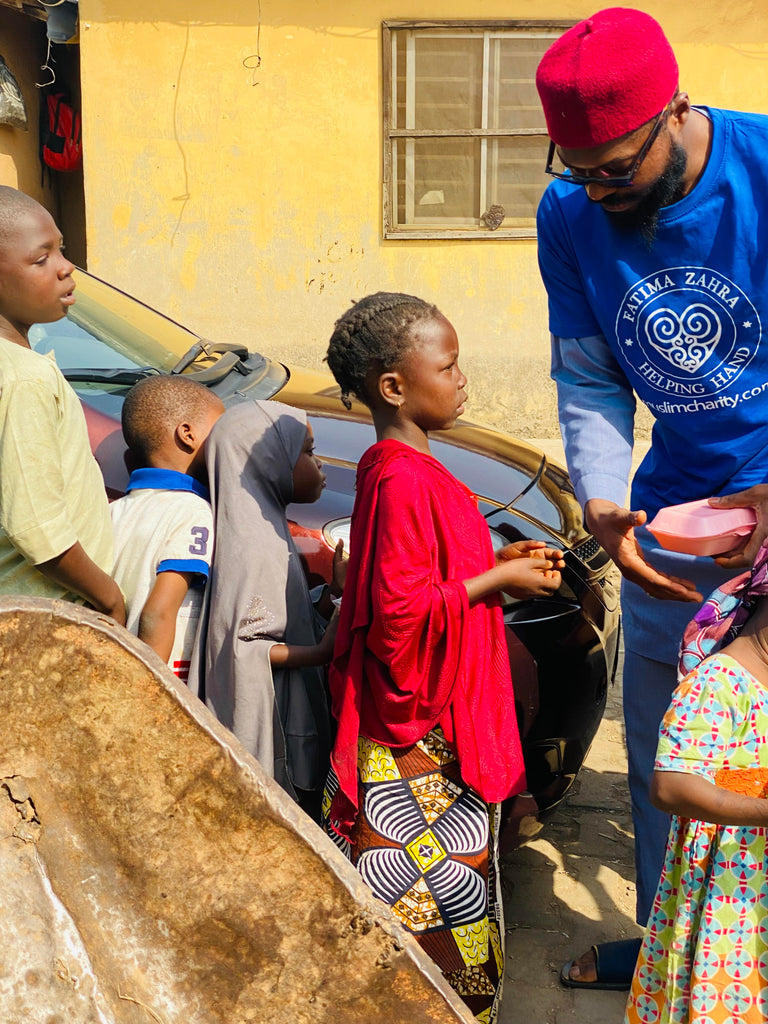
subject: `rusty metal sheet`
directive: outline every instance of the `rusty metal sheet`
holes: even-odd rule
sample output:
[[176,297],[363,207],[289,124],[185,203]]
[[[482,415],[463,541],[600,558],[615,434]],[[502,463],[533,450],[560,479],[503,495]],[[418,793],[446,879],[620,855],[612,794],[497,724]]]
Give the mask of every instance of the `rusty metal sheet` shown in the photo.
[[0,1019],[6,1024],[282,1024],[376,1024],[446,1024],[474,1019],[414,941],[369,891],[344,857],[146,646],[108,619],[73,604],[5,597],[0,603]]

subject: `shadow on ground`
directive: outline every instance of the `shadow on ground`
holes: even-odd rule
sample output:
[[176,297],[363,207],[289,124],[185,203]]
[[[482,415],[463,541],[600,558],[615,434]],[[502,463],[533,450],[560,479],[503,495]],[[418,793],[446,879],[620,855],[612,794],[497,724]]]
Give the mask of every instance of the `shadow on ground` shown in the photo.
[[635,897],[633,840],[622,721],[620,682],[610,689],[605,717],[574,788],[537,839],[504,859],[502,870],[507,935],[505,988],[499,1024],[621,1024],[626,997],[624,993],[564,989],[557,978],[563,964],[596,942],[635,936],[641,933],[634,921]]

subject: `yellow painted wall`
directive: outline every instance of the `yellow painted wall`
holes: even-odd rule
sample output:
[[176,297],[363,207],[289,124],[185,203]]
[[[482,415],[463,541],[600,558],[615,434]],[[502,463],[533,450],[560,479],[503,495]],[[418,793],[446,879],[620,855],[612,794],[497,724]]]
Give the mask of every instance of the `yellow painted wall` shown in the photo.
[[42,78],[40,67],[45,55],[45,48],[42,41],[45,33],[43,23],[12,10],[0,6],[0,53],[16,79],[24,98],[28,121],[28,131],[6,125],[0,125],[0,184],[20,189],[44,204],[55,214],[57,212],[49,189],[41,183],[41,171],[38,156],[38,137],[39,95],[35,82]]
[[[24,99],[28,121],[27,131],[0,124],[0,183],[19,189],[41,202],[53,215],[67,240],[68,256],[80,266],[86,262],[83,186],[82,172],[43,174],[39,158],[39,116],[41,93],[37,83],[50,83],[49,72],[41,68],[47,57],[47,42],[44,21],[30,17],[19,11],[0,6],[0,51],[16,80]],[[58,85],[67,88],[76,106],[79,96],[79,50],[78,46],[58,45],[52,49],[51,65],[56,71]]]
[[[378,289],[410,291],[436,302],[457,326],[470,385],[472,416],[530,438],[556,433],[553,389],[548,379],[548,340],[545,305],[533,241],[383,241],[381,237],[381,20],[395,18],[578,18],[594,11],[593,3],[553,0],[548,7],[525,0],[398,0],[169,0],[79,0],[89,268],[209,336],[221,340],[242,340],[276,358],[318,366],[334,321],[352,299]],[[671,4],[658,1],[638,4],[661,21],[679,56],[682,85],[696,102],[768,112],[768,4],[763,0],[716,0]]]

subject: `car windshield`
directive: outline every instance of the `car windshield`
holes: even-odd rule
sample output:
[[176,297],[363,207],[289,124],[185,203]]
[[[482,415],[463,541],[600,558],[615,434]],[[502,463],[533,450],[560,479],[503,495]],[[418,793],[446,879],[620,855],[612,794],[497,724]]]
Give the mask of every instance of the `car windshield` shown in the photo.
[[284,366],[250,350],[247,344],[230,342],[219,344],[208,341],[132,297],[79,269],[74,276],[77,284],[76,301],[62,320],[53,323],[33,325],[28,338],[33,349],[44,354],[53,352],[57,364],[84,402],[110,417],[119,420],[123,401],[128,389],[142,377],[152,373],[183,373],[211,388],[225,403],[238,397],[266,399],[277,393],[289,376]]
[[52,351],[61,370],[84,368],[124,368],[149,367],[170,372],[185,352],[199,340],[198,336],[155,311],[93,277],[77,272],[74,276],[78,284],[86,285],[75,292],[76,302],[69,310],[67,317],[55,323],[34,325],[30,332],[30,344],[34,350],[45,353]]

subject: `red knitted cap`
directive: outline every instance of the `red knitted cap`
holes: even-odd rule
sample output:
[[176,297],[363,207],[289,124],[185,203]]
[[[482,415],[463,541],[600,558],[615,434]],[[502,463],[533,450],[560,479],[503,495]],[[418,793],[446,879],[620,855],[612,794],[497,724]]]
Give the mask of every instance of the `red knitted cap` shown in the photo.
[[591,148],[617,139],[658,115],[670,101],[678,85],[678,66],[674,53],[659,24],[649,15],[634,9],[616,7],[602,10],[566,31],[545,53],[537,69],[536,84],[543,107],[550,139],[563,148]]

